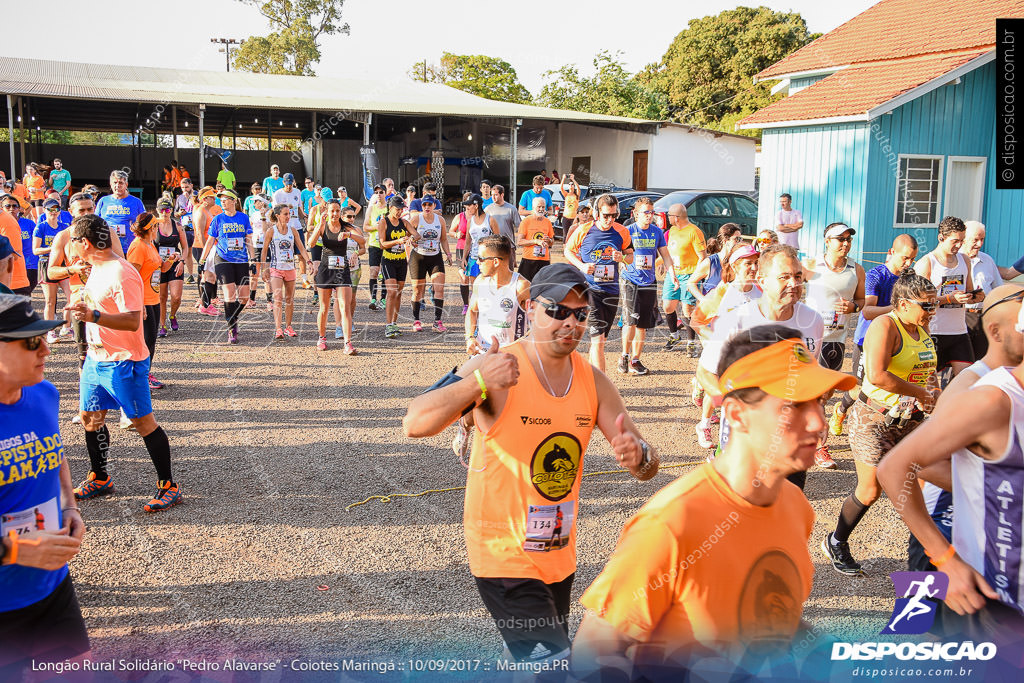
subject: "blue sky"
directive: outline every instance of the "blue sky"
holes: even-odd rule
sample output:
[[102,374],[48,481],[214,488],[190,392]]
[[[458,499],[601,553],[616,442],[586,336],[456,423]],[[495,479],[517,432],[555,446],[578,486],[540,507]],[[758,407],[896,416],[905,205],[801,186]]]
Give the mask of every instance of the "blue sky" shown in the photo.
[[[511,63],[526,87],[536,94],[543,83],[542,72],[575,62],[586,72],[597,50],[621,50],[627,67],[633,72],[660,58],[675,35],[693,18],[709,15],[737,6],[736,2],[656,0],[557,2],[523,5],[512,3],[499,14],[498,5],[471,0],[442,0],[433,2],[346,0],[343,19],[351,25],[351,35],[324,38],[318,74],[338,76],[376,74],[385,79],[404,78],[410,64],[424,58],[435,63],[442,52],[499,56]],[[209,39],[213,37],[241,38],[266,32],[266,22],[255,9],[235,0],[207,0],[185,3],[99,3],[85,14],[81,0],[51,0],[42,6],[27,2],[11,3],[4,9],[7,29],[0,52],[4,55],[85,62],[217,70],[224,69],[224,56]],[[801,12],[812,31],[828,32],[875,3],[869,0],[832,3],[819,0],[792,0],[788,2],[758,2],[777,10]],[[192,11],[173,11],[174,6],[189,7]],[[48,19],[44,31],[40,19]]]

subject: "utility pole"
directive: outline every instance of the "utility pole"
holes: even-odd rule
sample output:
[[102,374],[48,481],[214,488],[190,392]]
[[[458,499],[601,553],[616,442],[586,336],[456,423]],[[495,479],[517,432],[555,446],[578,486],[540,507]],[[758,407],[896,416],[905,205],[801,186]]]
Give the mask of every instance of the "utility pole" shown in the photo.
[[211,43],[222,44],[223,46],[217,50],[226,54],[226,70],[230,73],[230,61],[231,47],[234,45],[241,45],[246,41],[242,40],[238,40],[231,38],[211,38]]

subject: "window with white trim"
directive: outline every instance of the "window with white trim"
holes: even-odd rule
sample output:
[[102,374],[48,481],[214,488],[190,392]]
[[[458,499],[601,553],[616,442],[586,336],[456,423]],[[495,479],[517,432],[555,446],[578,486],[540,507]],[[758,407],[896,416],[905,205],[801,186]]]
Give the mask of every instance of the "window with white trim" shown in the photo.
[[899,155],[899,172],[895,205],[894,228],[914,227],[937,227],[941,216],[940,210],[944,156],[932,155]]

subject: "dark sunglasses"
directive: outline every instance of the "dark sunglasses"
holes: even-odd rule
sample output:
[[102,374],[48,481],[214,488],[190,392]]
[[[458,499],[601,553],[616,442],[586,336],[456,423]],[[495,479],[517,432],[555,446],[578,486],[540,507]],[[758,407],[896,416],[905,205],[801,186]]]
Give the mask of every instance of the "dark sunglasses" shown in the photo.
[[983,310],[978,318],[981,318],[988,312],[995,307],[1003,303],[1014,301],[1024,301],[1024,289],[1010,294],[994,302]]
[[547,303],[538,301],[537,303],[543,308],[548,316],[560,321],[567,319],[570,315],[574,316],[577,321],[581,322],[585,321],[589,313],[589,307],[572,308],[558,304]]
[[1,207],[5,210],[9,210],[7,211],[13,210],[20,207],[16,204],[5,204]]
[[603,213],[603,212],[599,214],[601,218],[612,218],[617,217],[618,213]]
[[12,343],[13,342],[21,342],[26,350],[30,351],[34,351],[38,350],[44,340],[44,335],[38,335],[27,338],[20,338],[16,339],[14,338],[0,337],[0,341]]
[[925,312],[930,313],[935,311],[938,306],[937,302],[923,302],[911,299],[907,301],[918,306]]
[[829,238],[835,240],[841,243],[852,243],[853,239],[850,235],[845,237],[835,237]]
[[375,191],[374,194],[384,194],[384,191],[382,190],[377,190],[379,191]]

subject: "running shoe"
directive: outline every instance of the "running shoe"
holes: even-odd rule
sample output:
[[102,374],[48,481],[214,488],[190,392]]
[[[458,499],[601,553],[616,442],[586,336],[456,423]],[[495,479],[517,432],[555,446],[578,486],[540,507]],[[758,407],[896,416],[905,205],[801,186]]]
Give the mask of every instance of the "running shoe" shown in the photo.
[[160,328],[157,334],[158,338],[164,338],[167,336],[167,332],[165,327],[160,327]]
[[468,304],[466,305],[464,305],[462,311],[462,315],[464,316],[468,314]]
[[120,429],[125,430],[134,430],[135,428],[130,418],[129,418],[122,412],[119,421],[118,425]]
[[284,339],[284,333],[282,329],[278,328],[275,332],[274,339],[276,340],[280,340]]
[[297,334],[294,330],[292,326],[289,325],[284,328],[284,333],[289,337],[293,338],[297,336]]
[[622,316],[619,316],[617,322],[617,327],[621,329],[623,326],[623,320]]
[[148,380],[150,389],[153,390],[161,389],[165,387],[165,384],[159,381],[155,378],[153,374],[149,374]]
[[317,343],[317,348],[322,351],[326,351],[327,347],[326,336],[320,336]]
[[52,330],[47,333],[46,338],[47,345],[51,345],[57,343],[58,337],[56,333]]
[[833,543],[833,536],[830,532],[822,541],[821,546],[822,552],[831,563],[834,569],[839,573],[850,576],[863,576],[864,574],[860,564],[853,558],[847,542],[837,543]]
[[641,375],[647,375],[649,372],[648,368],[642,363],[640,359],[634,359],[630,361],[630,365],[629,370],[630,374]]
[[441,320],[436,320],[433,325],[434,331],[438,333],[445,333],[447,330],[447,328]]
[[315,305],[319,305],[319,297],[318,293],[314,293],[313,297],[312,298],[312,305],[317,306]]
[[304,289],[311,289],[312,287],[307,278],[304,275],[301,285]]
[[701,447],[707,449],[712,449],[715,447],[713,430],[709,422],[703,422],[703,427],[701,423],[695,424],[695,430],[698,442]]
[[663,348],[666,352],[672,350],[682,341],[678,334],[671,334]]
[[69,326],[64,326],[59,329],[58,334],[58,338],[62,341],[72,336],[72,332]]
[[369,310],[374,311],[379,311],[380,309],[378,306],[377,300],[375,299],[371,299],[369,304],[368,306]]
[[169,319],[171,331],[178,331],[179,327],[176,315],[172,315]]
[[395,336],[399,336],[403,334],[403,332],[401,328],[398,323],[394,323],[393,326]]
[[109,494],[115,491],[109,474],[105,480],[98,480],[94,472],[90,472],[87,478],[77,487],[73,491],[75,498],[81,500],[91,499],[97,496]]
[[144,511],[149,512],[155,512],[164,510],[173,506],[181,502],[181,495],[178,485],[167,481],[160,481],[158,484],[158,489],[153,499],[143,506]]
[[413,323],[412,328],[414,332],[421,332],[423,327],[421,321],[417,320],[416,319]]
[[815,454],[815,464],[821,468],[830,469],[836,468],[837,466],[830,453],[827,445],[818,448]]
[[712,412],[711,416],[708,418],[710,423],[714,425],[720,424],[721,420],[717,412]]
[[691,400],[694,406],[698,407],[698,408],[702,406],[704,395],[704,390],[702,386],[699,382],[696,377],[691,377]]
[[76,413],[71,420],[72,424],[81,424],[81,417],[80,413]]
[[692,358],[699,358],[701,354],[701,346],[699,341],[695,340],[689,343],[689,356]]
[[335,339],[339,340],[343,338],[344,336],[344,332],[342,328],[340,327],[336,327],[334,333],[334,335]]
[[216,308],[211,303],[208,307],[204,308],[200,305],[199,312],[202,316],[203,315],[215,317],[219,317],[219,314]]
[[229,330],[228,341],[231,344],[238,344],[239,342],[238,335],[237,331],[233,330]]
[[618,362],[617,367],[618,372],[622,374],[628,373],[629,369],[629,355],[621,355]]
[[397,326],[392,324],[387,324],[385,327],[385,338],[394,338],[398,336]]
[[344,351],[345,355],[355,355],[359,354],[351,342],[347,342],[344,347]]
[[845,411],[841,411],[841,402],[834,405],[832,414],[829,420],[829,429],[830,433],[836,436],[841,436],[846,415]]
[[274,302],[270,301],[266,303],[266,309],[269,313],[273,311],[273,303]]
[[189,276],[188,274],[187,281],[186,279],[187,284],[194,284],[195,280],[194,276],[190,274]]

